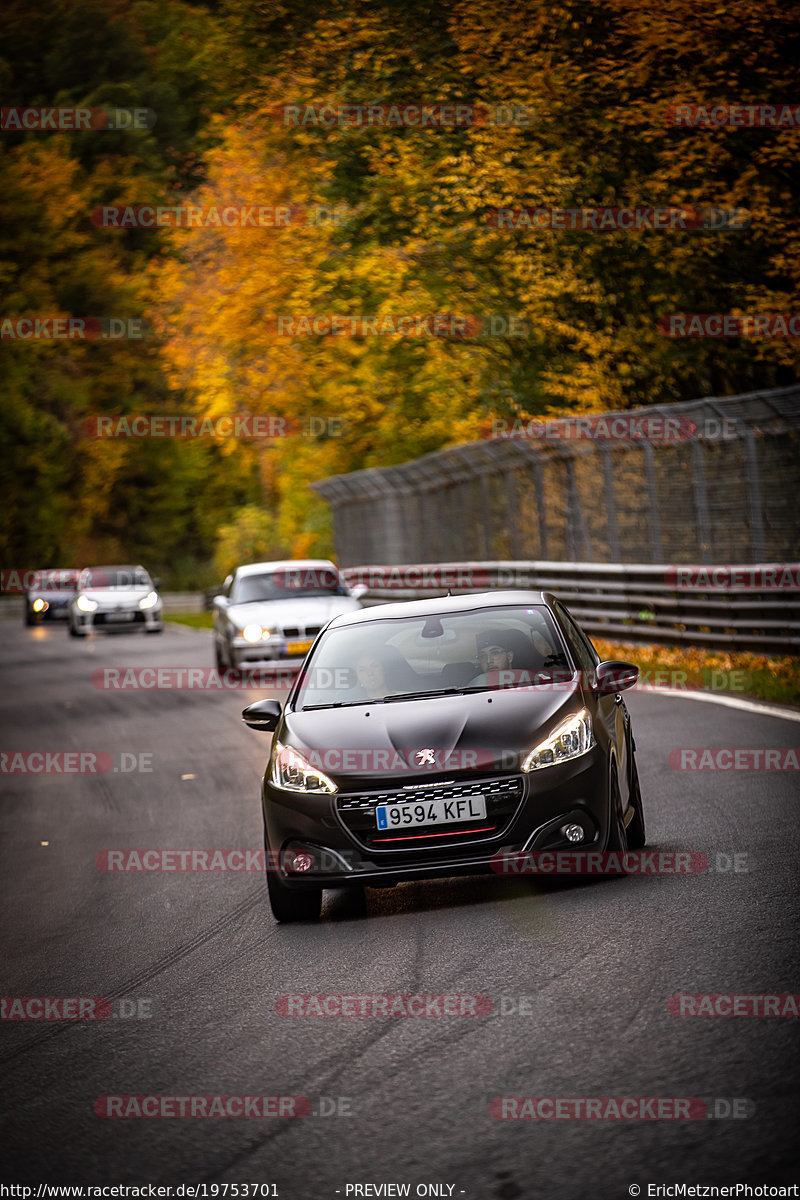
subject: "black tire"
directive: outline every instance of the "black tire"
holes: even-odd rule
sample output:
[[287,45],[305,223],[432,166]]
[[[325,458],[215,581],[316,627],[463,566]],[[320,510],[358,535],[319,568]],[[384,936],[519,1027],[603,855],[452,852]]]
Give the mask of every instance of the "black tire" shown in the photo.
[[69,629],[69,633],[71,637],[82,638],[86,636],[85,631],[81,631],[77,630],[70,624]]
[[226,668],[224,660],[219,647],[219,643],[214,639],[214,650],[216,669],[221,674]]
[[30,611],[26,611],[25,616],[25,626],[30,627],[34,626],[37,622],[34,616]]
[[145,631],[148,634],[159,634],[163,633],[163,625],[162,627],[152,628],[146,628]]
[[646,844],[646,834],[644,814],[637,767],[635,753],[631,752],[631,764],[630,803],[633,811],[633,815],[627,826],[626,832],[628,848],[632,850],[642,849]]
[[266,877],[270,906],[274,917],[280,923],[308,921],[318,921],[321,915],[322,897],[322,889],[295,891],[285,886],[280,879],[276,870],[269,867],[271,855],[267,847],[267,862]]
[[241,667],[237,666],[233,654],[229,648],[229,665],[222,669],[227,671],[231,679],[241,679],[242,675],[242,671]]
[[616,763],[612,769],[609,791],[610,796],[609,831],[607,843],[607,851],[612,852],[625,853],[629,847],[626,827],[623,820],[621,809],[621,800],[617,775]]

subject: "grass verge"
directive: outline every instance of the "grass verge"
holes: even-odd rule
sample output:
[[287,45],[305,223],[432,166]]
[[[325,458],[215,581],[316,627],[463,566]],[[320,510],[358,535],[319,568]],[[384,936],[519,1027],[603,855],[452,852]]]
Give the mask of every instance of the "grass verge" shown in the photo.
[[164,617],[165,621],[170,622],[174,622],[200,629],[213,629],[213,613],[209,611],[202,612],[180,613],[166,613]]
[[800,661],[797,657],[760,655],[748,652],[722,652],[689,647],[674,647],[648,644],[613,642],[600,638],[591,638],[601,658],[627,660],[639,666],[641,680],[645,685],[695,689],[715,694],[754,699],[800,708]]

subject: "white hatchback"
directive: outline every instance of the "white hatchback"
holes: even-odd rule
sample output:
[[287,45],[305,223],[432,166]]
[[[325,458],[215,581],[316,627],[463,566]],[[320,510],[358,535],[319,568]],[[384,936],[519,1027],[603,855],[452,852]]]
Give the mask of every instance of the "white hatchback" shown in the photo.
[[82,637],[93,631],[143,631],[149,633],[161,633],[163,629],[163,606],[154,581],[142,566],[106,566],[86,568],[80,572],[76,593],[70,605],[69,618],[69,632],[72,637]]

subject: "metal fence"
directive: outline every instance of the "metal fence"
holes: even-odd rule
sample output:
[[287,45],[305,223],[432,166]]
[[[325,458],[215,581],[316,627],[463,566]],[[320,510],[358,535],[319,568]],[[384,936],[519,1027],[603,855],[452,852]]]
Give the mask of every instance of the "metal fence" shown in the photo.
[[616,564],[793,562],[800,559],[800,385],[783,389],[603,415],[607,421],[662,418],[693,423],[695,432],[676,441],[641,435],[622,440],[590,436],[498,437],[446,449],[400,465],[356,471],[311,485],[332,505],[337,556],[340,565],[514,560]]
[[440,563],[428,571],[421,565],[405,565],[392,568],[365,565],[343,569],[347,581],[369,587],[363,602],[371,604],[444,595],[450,586],[454,595],[496,588],[528,588],[552,592],[564,602],[590,635],[620,641],[697,646],[714,650],[747,650],[763,653],[797,654],[800,643],[800,563],[730,571],[723,569],[680,571],[668,566],[514,561],[487,563],[476,562]]

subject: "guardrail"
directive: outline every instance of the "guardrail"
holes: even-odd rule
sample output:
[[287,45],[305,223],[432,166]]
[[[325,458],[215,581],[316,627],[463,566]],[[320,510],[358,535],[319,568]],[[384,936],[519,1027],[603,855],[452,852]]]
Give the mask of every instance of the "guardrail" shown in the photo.
[[362,601],[368,604],[442,596],[450,589],[454,595],[497,589],[520,588],[550,591],[563,601],[590,635],[616,640],[688,645],[719,650],[748,650],[764,653],[797,654],[800,643],[800,564],[682,567],[656,565],[505,561],[348,567],[340,571],[350,585],[363,584],[369,588]]
[[[361,601],[366,605],[442,596],[517,588],[551,591],[564,602],[588,633],[611,640],[691,645],[710,649],[796,655],[800,646],[800,564],[772,564],[689,567],[535,561],[437,563],[343,567],[340,572],[350,586],[361,584],[368,588]],[[204,593],[162,593],[165,613],[203,611],[218,588]],[[0,617],[23,617],[23,597],[10,596],[0,599]]]

